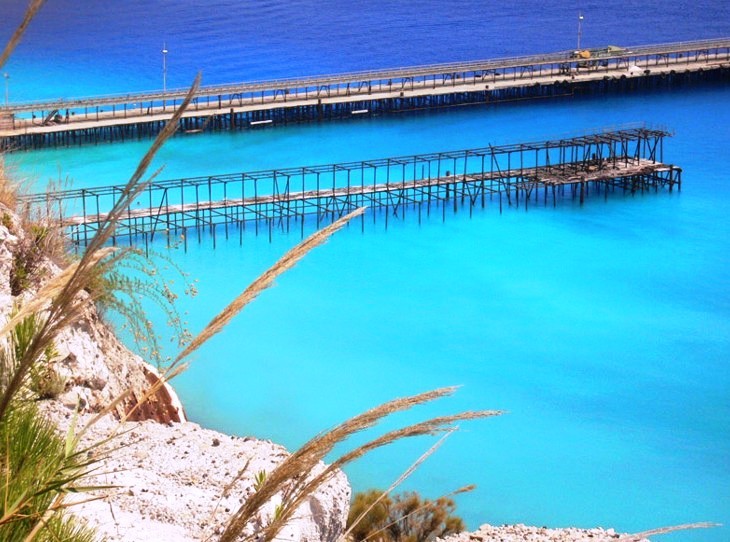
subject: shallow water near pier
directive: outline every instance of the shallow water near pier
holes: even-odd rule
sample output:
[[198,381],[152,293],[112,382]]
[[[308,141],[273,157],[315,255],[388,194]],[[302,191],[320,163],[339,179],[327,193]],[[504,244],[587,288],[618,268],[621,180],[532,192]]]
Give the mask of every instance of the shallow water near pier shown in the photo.
[[[543,139],[638,121],[670,128],[676,134],[665,143],[665,159],[684,168],[682,192],[589,198],[584,206],[568,199],[557,206],[499,209],[495,200],[482,207],[420,216],[412,209],[404,218],[386,220],[381,212],[343,230],[280,279],[197,354],[191,367],[176,383],[191,418],[211,428],[275,440],[293,448],[335,423],[390,398],[450,384],[462,385],[456,396],[399,419],[410,420],[466,409],[502,409],[509,412],[500,418],[467,423],[404,484],[431,498],[471,482],[479,489],[458,499],[459,512],[473,529],[481,522],[614,527],[625,532],[703,520],[730,524],[730,372],[726,369],[730,354],[730,194],[727,143],[730,139],[730,89],[720,84],[678,91],[550,100],[249,131],[177,137],[164,148],[156,164],[165,166],[162,179],[373,158]],[[215,250],[209,237],[172,252],[172,258],[198,282],[199,296],[180,302],[196,332],[255,277],[301,238],[297,226],[290,231],[256,236],[247,231],[240,247],[237,232],[225,243],[219,230]],[[47,179],[71,178],[75,187],[124,183],[149,143],[141,142],[15,154],[9,159],[19,172],[42,186]],[[539,51],[535,44],[520,37],[506,47],[498,40],[472,37],[473,52],[451,34],[441,39],[452,47],[418,58],[415,45],[389,63],[385,50],[355,51],[353,68],[336,52],[321,66],[314,61],[325,41],[314,27],[312,57],[304,69],[290,57],[257,68],[259,77],[279,75],[299,67],[308,73],[385,65],[418,63]],[[356,489],[387,485],[432,443],[419,439],[378,453],[347,471]],[[664,12],[653,34],[594,35],[595,42],[644,42],[707,37],[730,32],[717,21],[702,20],[697,12],[688,17]],[[669,535],[662,540],[723,541],[730,531],[726,528]],[[519,3],[503,16],[525,33],[537,31],[517,15],[530,4]],[[106,82],[88,83],[94,92],[123,90],[124,78],[113,73]],[[200,34],[226,33],[224,21],[204,21]],[[91,82],[100,67],[93,55],[80,73]],[[430,21],[441,29],[468,23],[445,17]],[[225,71],[214,73],[211,82],[242,79]],[[24,52],[13,66],[37,69]],[[618,24],[612,12],[600,12],[608,28]],[[290,38],[281,36],[280,51],[291,51]],[[570,43],[555,46],[546,38],[547,50],[570,48]],[[551,8],[546,16],[560,20],[562,11]],[[246,58],[241,45],[230,62]],[[143,76],[129,82],[144,89]],[[341,5],[341,18],[355,17]],[[112,42],[110,56],[122,55]],[[277,11],[277,3],[260,7]]]

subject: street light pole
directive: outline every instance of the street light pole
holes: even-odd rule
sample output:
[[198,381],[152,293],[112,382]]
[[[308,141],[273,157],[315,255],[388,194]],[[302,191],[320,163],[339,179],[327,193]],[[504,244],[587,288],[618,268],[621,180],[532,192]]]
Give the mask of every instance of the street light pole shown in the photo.
[[3,74],[5,81],[5,106],[7,107],[9,104],[9,80],[10,76],[7,72]]
[[167,93],[166,92],[166,81],[167,71],[166,62],[166,58],[168,51],[166,47],[166,43],[164,41],[163,43],[163,47],[162,51],[163,59],[163,94]]
[[577,50],[580,51],[581,44],[582,24],[584,18],[582,12],[579,12],[578,23],[577,47]]

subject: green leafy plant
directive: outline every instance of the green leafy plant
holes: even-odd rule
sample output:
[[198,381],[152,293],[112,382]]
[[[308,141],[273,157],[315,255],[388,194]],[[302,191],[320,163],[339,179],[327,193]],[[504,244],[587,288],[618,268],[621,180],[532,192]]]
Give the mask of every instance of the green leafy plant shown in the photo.
[[[13,229],[13,224],[11,216],[7,212],[3,212],[2,217],[0,222],[3,226],[9,230]],[[1,176],[3,174],[1,173],[0,173]]]
[[65,255],[65,249],[62,235],[57,228],[38,221],[32,214],[28,208],[20,215],[20,225],[17,232],[20,236],[18,243],[13,253],[13,260],[9,278],[11,293],[15,297],[35,285],[43,278],[46,270],[43,265],[46,261],[60,261]]
[[0,485],[0,539],[9,541],[33,539],[41,541],[62,540],[70,542],[84,542],[93,540],[94,532],[59,514],[66,508],[62,498],[67,492],[84,490],[76,485],[89,471],[91,464],[86,457],[86,450],[77,451],[59,436],[53,424],[39,415],[33,403],[23,402],[13,402],[0,421],[0,473],[3,481]]
[[257,472],[254,476],[254,482],[253,486],[255,491],[259,491],[265,482],[267,473],[263,470]]
[[[54,367],[53,362],[58,356],[54,343],[49,343],[38,360],[31,367],[29,373],[28,388],[35,399],[49,399],[57,397],[65,390],[66,380]],[[0,356],[4,360],[3,367],[14,365],[16,359],[21,359],[30,346],[33,339],[40,328],[41,321],[39,315],[32,314],[17,324],[15,328],[10,334],[10,351],[0,352]]]

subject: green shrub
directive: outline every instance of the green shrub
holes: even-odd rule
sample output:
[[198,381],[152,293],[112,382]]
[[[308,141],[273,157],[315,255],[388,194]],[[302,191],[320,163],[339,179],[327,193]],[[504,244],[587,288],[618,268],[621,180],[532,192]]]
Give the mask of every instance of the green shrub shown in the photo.
[[13,222],[11,216],[7,212],[3,212],[1,220],[2,225],[9,230],[12,230],[13,226]]
[[386,496],[381,499],[382,491],[370,490],[355,495],[348,517],[348,526],[365,511],[371,508],[360,521],[352,527],[351,535],[354,542],[369,540],[383,542],[429,542],[437,538],[463,531],[465,526],[462,520],[453,514],[455,510],[455,503],[451,498],[441,497],[433,501],[424,499],[414,492],[406,492],[392,497]]
[[[54,342],[50,342],[30,367],[28,374],[29,378],[25,383],[35,399],[46,399],[55,398],[65,390],[66,380],[56,369],[53,364],[53,360],[58,357]],[[31,343],[42,326],[42,321],[37,315],[32,314],[19,322],[9,334],[9,348],[0,352],[0,391],[4,392],[7,377],[17,369],[17,361],[23,358],[31,347]]]
[[27,265],[28,263],[23,255],[17,253],[15,254],[10,272],[9,280],[11,295],[16,296],[26,290],[30,285],[30,272]]
[[30,389],[35,394],[38,399],[55,399],[66,390],[67,379],[57,371],[53,365],[49,363],[44,363],[31,369],[30,376]]
[[13,255],[13,260],[9,278],[10,282],[11,294],[17,296],[33,285],[42,276],[43,262],[47,259],[57,260],[63,251],[62,247],[61,234],[57,228],[52,228],[42,224],[34,222],[30,216],[21,216],[21,229],[27,233],[21,237]]

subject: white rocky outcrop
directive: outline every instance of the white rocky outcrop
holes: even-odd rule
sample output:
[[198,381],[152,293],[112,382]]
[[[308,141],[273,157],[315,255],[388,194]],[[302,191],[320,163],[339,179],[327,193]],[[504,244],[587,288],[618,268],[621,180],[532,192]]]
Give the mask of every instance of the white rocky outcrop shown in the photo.
[[[93,442],[104,438],[111,430],[118,429],[118,435],[108,446],[122,449],[101,460],[98,471],[104,473],[86,480],[87,484],[114,486],[114,489],[92,492],[101,499],[74,506],[74,513],[88,521],[110,542],[159,540],[184,541],[216,540],[231,516],[254,491],[255,475],[260,472],[270,472],[289,455],[285,448],[268,441],[224,435],[189,422],[166,425],[151,421],[112,424],[107,421],[93,427],[85,442]],[[344,474],[340,473],[310,497],[297,511],[277,539],[301,542],[335,541],[341,533],[349,509],[350,489]],[[267,513],[274,514],[273,503]],[[87,500],[87,493],[80,497]]]
[[440,539],[436,542],[649,542],[648,540],[633,535],[616,533],[613,529],[604,529],[598,528],[588,529],[568,528],[554,529],[543,527],[536,527],[519,524],[514,525],[494,526],[486,524],[476,531],[457,534]]
[[[51,361],[53,368],[65,382],[65,389],[58,399],[70,408],[79,407],[82,412],[99,412],[125,392],[125,397],[113,411],[118,418],[135,410],[132,419],[155,419],[164,422],[185,420],[184,410],[171,387],[164,386],[148,400],[143,401],[147,390],[160,380],[156,370],[126,348],[118,339],[114,333],[101,319],[94,305],[89,301],[81,318],[58,335],[53,343],[58,355]],[[8,209],[0,205],[0,301],[0,318],[7,319],[15,304],[33,296],[32,290],[22,293],[19,300],[13,297],[11,289],[11,276],[16,255],[24,250],[28,251],[29,242],[20,220]],[[35,264],[34,280],[41,280],[59,272],[59,267],[51,261],[38,255],[39,263]],[[30,243],[31,251],[37,250]],[[87,294],[81,291],[81,297]]]
[[147,400],[143,401],[146,391],[160,379],[156,369],[131,352],[119,341],[114,333],[99,317],[95,309],[90,305],[81,320],[62,332],[54,343],[59,354],[55,368],[66,381],[66,390],[58,399],[69,408],[81,407],[82,412],[98,412],[124,393],[127,397],[115,408],[116,417],[131,413],[131,420],[153,419],[162,423],[186,421],[183,407],[170,385],[165,385]]
[[[103,441],[113,432],[118,435],[106,447],[117,451],[103,455],[97,470],[106,474],[88,479],[85,484],[115,487],[110,490],[94,491],[92,495],[101,499],[73,507],[75,514],[87,520],[110,542],[155,540],[186,541],[215,539],[231,516],[254,490],[255,475],[260,472],[270,472],[289,454],[284,448],[268,441],[230,436],[206,429],[188,421],[160,423],[159,412],[167,413],[178,402],[173,390],[168,387],[165,400],[149,408],[143,407],[140,412],[155,414],[145,421],[120,423],[110,417],[92,426],[85,439],[86,443]],[[72,330],[62,344],[74,359],[67,366],[71,370],[76,384],[63,397],[71,396],[71,400],[60,401],[46,407],[61,426],[74,417],[71,410],[78,395],[85,398],[87,410],[96,410],[110,391],[141,374],[148,376],[153,373],[149,366],[139,367],[140,359],[131,355],[101,323],[97,321]],[[335,541],[343,530],[349,508],[351,490],[345,475],[340,473],[310,497],[295,514],[294,518],[277,539],[304,542]],[[87,421],[92,415],[87,413],[80,422]],[[274,513],[274,504],[270,505],[269,515]]]

